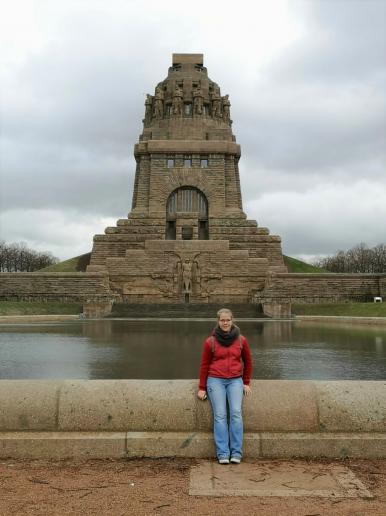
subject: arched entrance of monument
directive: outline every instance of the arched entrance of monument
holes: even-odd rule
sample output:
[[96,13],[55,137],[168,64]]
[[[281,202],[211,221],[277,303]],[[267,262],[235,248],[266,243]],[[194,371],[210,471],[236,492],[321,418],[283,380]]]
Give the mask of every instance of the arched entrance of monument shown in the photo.
[[209,240],[208,214],[208,203],[205,195],[199,189],[192,187],[180,187],[172,192],[167,200],[166,209],[166,222],[165,239],[170,240]]

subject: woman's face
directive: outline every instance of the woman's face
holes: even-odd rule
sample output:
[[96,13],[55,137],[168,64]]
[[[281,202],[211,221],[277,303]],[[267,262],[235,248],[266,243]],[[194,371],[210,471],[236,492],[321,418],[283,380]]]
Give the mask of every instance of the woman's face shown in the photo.
[[231,315],[228,313],[224,312],[223,314],[222,312],[218,320],[218,324],[221,330],[225,332],[229,332],[231,329],[233,320],[232,319]]

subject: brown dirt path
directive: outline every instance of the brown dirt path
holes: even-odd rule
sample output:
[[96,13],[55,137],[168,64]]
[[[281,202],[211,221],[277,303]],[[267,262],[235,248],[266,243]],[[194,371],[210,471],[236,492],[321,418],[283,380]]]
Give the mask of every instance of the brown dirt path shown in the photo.
[[[225,515],[230,516],[244,514],[249,515],[322,516],[384,516],[386,512],[386,460],[349,460],[343,461],[374,495],[374,499],[339,499],[305,498],[208,497],[188,496],[190,467],[196,465],[201,461],[192,459],[94,460],[85,462],[63,461],[58,462],[42,461],[20,461],[8,459],[0,461],[0,516],[23,515],[96,515],[101,516],[146,515],[187,515],[202,516]],[[296,461],[305,467],[323,463],[342,463],[338,461]],[[263,460],[249,460],[254,463],[267,462]],[[272,463],[281,461],[268,461]]]

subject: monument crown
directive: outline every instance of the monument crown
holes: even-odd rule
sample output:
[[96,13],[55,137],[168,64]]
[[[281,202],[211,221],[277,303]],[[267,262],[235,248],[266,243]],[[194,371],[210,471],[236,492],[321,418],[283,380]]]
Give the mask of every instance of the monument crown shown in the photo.
[[203,54],[198,54],[178,53],[173,53],[172,56],[172,62],[173,66],[180,64],[196,64],[202,66],[203,64]]
[[231,129],[230,106],[229,95],[221,96],[220,86],[208,77],[206,68],[203,67],[203,54],[173,54],[173,65],[169,68],[167,78],[157,84],[153,95],[148,94],[145,103],[144,129],[139,141],[154,140],[222,140],[235,141]]

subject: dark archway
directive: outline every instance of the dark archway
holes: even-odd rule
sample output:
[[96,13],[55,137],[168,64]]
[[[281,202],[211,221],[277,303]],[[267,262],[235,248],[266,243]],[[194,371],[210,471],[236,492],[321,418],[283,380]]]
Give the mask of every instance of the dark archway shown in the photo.
[[192,187],[180,187],[172,192],[168,198],[166,205],[166,229],[165,238],[169,240],[175,240],[177,233],[177,225],[181,224],[181,239],[193,239],[194,233],[194,226],[188,225],[183,225],[182,218],[197,219],[197,238],[200,240],[207,240],[209,237],[208,220],[208,203],[205,195],[199,189]]

